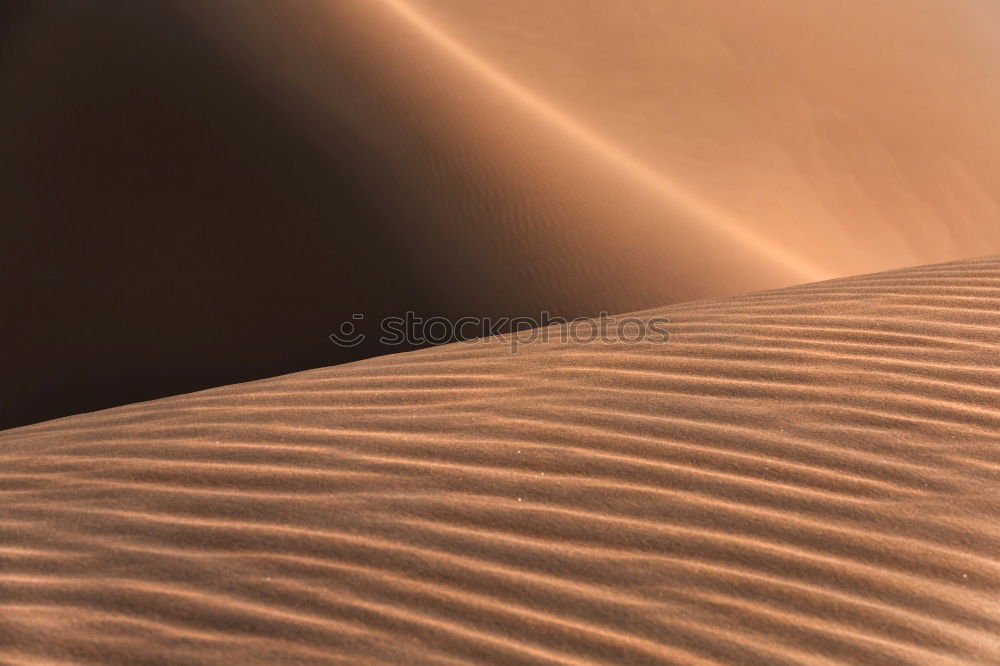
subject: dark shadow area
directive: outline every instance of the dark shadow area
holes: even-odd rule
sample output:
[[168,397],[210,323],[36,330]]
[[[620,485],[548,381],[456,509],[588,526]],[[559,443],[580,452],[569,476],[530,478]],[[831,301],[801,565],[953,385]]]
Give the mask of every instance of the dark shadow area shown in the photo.
[[380,348],[375,340],[347,350],[333,345],[326,336],[356,311],[373,318],[410,309],[433,313],[438,305],[421,293],[404,255],[353,184],[350,166],[359,156],[318,150],[190,31],[149,2],[17,2],[4,8],[0,64],[0,310],[3,314],[0,428],[402,350]]

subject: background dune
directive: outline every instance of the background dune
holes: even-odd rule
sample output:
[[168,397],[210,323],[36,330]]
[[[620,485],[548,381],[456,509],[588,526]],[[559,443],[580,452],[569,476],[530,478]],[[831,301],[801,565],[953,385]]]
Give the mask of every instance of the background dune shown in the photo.
[[[426,189],[434,171],[447,171],[449,186],[466,171],[489,169],[489,184],[524,206],[523,218],[477,214],[468,235],[527,231],[536,239],[566,228],[579,237],[610,241],[619,230],[631,232],[633,245],[651,244],[664,254],[650,281],[687,281],[692,267],[700,280],[723,280],[725,290],[762,280],[804,280],[819,275],[841,275],[969,256],[1000,244],[998,134],[992,121],[1000,110],[1000,47],[994,35],[1000,12],[995,3],[885,0],[868,3],[660,0],[470,3],[459,1],[383,0],[366,4],[314,2],[241,11],[236,1],[185,6],[207,31],[224,43],[319,135],[345,122],[376,145],[393,132],[383,163],[420,159],[398,149],[433,134],[434,146],[418,173]],[[546,284],[561,259],[574,260],[572,247],[546,265],[544,259],[532,265],[534,284]],[[361,99],[375,99],[359,121],[346,118],[345,89]],[[376,102],[390,100],[414,114],[408,128]],[[741,260],[775,272],[763,278],[741,274]],[[481,202],[494,192],[484,185],[465,195]],[[677,252],[686,239],[695,241],[697,259]],[[673,284],[658,287],[661,301],[677,297]],[[698,297],[698,287],[686,284],[680,298]],[[625,251],[604,259],[605,264],[634,256]],[[538,179],[551,178],[543,194],[536,193]],[[705,260],[728,270],[704,269]]]
[[487,3],[411,0],[266,2],[160,0],[82,3],[40,0],[5,3],[0,66],[0,265],[2,276],[3,347],[0,427],[385,353],[376,343],[345,350],[330,345],[325,336],[357,311],[373,320],[410,309],[432,316],[536,315],[544,309],[566,317],[631,310],[837,276],[1000,251],[1000,139],[993,120],[1000,115],[996,4],[983,0],[883,0],[867,3],[694,1]]
[[1000,108],[1000,4],[979,0],[878,0],[873,2],[681,0],[576,1],[469,3],[458,0],[390,0],[389,5],[409,8],[509,75],[672,182],[690,199],[709,203],[805,263],[831,274],[844,275],[974,255],[999,243],[1000,137],[994,121]]
[[924,267],[665,308],[641,315],[670,317],[668,344],[535,342],[511,352],[500,342],[447,345],[78,416],[1,432],[0,659],[8,663],[144,663],[158,661],[193,663],[630,663],[988,664],[1000,661],[1000,257]]

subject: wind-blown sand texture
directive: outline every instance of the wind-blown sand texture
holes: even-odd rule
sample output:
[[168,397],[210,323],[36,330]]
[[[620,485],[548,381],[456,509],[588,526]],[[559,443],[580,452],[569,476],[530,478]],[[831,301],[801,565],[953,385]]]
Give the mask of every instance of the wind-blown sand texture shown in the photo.
[[504,344],[454,344],[81,415],[0,433],[0,659],[5,663],[359,663],[1000,664],[1000,257],[908,269],[670,307],[641,315],[670,317],[667,343],[526,343],[513,355]]

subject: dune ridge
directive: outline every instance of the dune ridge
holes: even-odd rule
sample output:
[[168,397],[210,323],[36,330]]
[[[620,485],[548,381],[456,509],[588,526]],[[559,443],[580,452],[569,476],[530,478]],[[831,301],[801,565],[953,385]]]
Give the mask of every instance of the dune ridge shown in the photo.
[[641,184],[660,194],[668,203],[666,210],[677,209],[695,225],[705,225],[718,231],[725,238],[758,254],[762,264],[775,266],[787,274],[803,281],[814,281],[827,276],[821,268],[790,250],[777,239],[766,237],[740,219],[715,206],[705,198],[700,198],[634,157],[617,145],[598,134],[528,89],[462,44],[440,26],[403,0],[379,0],[437,46],[479,74],[487,82],[528,107],[557,130],[593,151],[598,161],[613,165]]
[[[970,0],[945,11],[936,0],[855,5],[818,2],[733,4],[724,0],[630,0],[620,3],[519,0],[475,6],[463,1],[381,0],[360,6],[308,1],[291,8],[253,8],[225,0],[209,6],[178,3],[180,10],[325,145],[346,128],[364,138],[384,170],[427,191],[422,206],[466,217],[475,210],[476,225],[434,230],[462,247],[490,247],[472,255],[519,258],[524,248],[511,229],[534,236],[536,244],[572,235],[576,240],[562,253],[534,255],[529,272],[535,282],[558,291],[560,272],[552,256],[580,265],[595,247],[616,246],[594,265],[613,265],[620,293],[595,273],[580,276],[592,291],[648,300],[641,307],[955,259],[994,251],[998,241],[997,135],[988,122],[1000,109],[996,42],[986,28],[998,17],[993,2]],[[399,228],[415,244],[429,229]],[[453,189],[462,181],[476,184],[458,200]],[[496,206],[499,192],[519,207]],[[703,269],[706,261],[728,268],[720,272]],[[351,106],[366,108],[353,118]]]
[[432,348],[75,416],[0,433],[0,661],[11,663],[275,662],[318,663],[633,663],[983,664],[1000,662],[1000,257],[988,257],[673,306],[638,315],[669,317],[670,341],[663,343],[525,343],[513,354],[499,341]]

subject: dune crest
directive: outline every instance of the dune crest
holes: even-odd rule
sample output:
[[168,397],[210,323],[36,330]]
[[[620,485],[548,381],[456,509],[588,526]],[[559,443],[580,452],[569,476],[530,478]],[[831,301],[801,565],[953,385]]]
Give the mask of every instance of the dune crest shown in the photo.
[[[459,232],[455,242],[473,245],[477,233],[504,240],[507,227],[540,236],[579,233],[581,243],[565,256],[571,263],[624,230],[635,235],[634,244],[662,254],[659,272],[621,272],[621,293],[651,293],[660,303],[730,293],[744,283],[751,289],[974,256],[1000,247],[1000,138],[989,119],[1000,113],[1000,50],[988,27],[1000,17],[992,1],[970,0],[946,9],[936,0],[850,4],[822,2],[734,4],[725,0],[628,0],[618,3],[564,1],[488,3],[454,1],[382,0],[360,6],[305,2],[292,10],[249,10],[237,3],[187,9],[192,19],[319,137],[337,130],[347,89],[371,112],[352,128],[360,134],[394,136],[394,148],[433,136],[431,168],[449,172],[446,183],[457,183],[456,167],[489,173],[492,188],[518,200],[525,209],[478,216],[476,233]],[[643,254],[626,243],[603,257],[622,271]],[[411,127],[378,118],[385,103],[407,108],[415,117]],[[369,78],[350,82],[338,70],[351,59]],[[531,268],[534,280],[550,281],[544,256]],[[707,282],[701,291],[684,276],[690,266]],[[699,267],[706,262],[731,268],[724,277]],[[404,158],[387,150],[376,159],[387,166]],[[532,191],[532,179],[548,183],[546,191]],[[486,199],[487,186],[464,205]],[[701,261],[688,264],[682,256],[690,251]],[[469,142],[476,144],[478,155],[467,155]],[[381,86],[391,87],[390,94],[372,93]],[[671,282],[657,290],[649,281]],[[445,191],[431,205],[444,205]],[[754,276],[752,265],[769,273]]]
[[694,224],[703,224],[714,228],[736,243],[744,245],[760,255],[760,261],[767,264],[775,264],[799,281],[814,281],[826,277],[818,266],[805,260],[774,239],[764,237],[744,222],[715,207],[707,199],[695,197],[676,183],[665,178],[663,174],[644,164],[615,144],[529,90],[466,47],[404,0],[380,0],[431,40],[512,98],[519,100],[556,129],[593,151],[593,159],[609,162],[640,183],[661,194],[667,202],[666,210],[677,209]]

